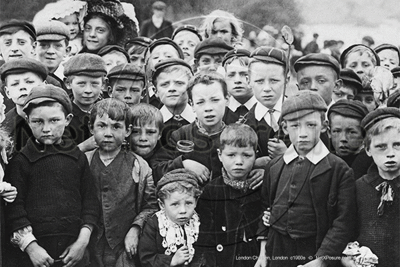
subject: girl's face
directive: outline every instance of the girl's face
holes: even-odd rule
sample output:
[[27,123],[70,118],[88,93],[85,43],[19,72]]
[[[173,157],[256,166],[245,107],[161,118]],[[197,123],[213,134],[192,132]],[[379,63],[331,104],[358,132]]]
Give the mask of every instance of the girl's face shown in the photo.
[[79,22],[77,14],[73,14],[66,16],[63,18],[62,18],[58,20],[62,22],[68,27],[70,34],[70,40],[72,40],[76,38],[80,31]]
[[375,65],[372,61],[371,55],[367,54],[369,53],[356,51],[351,53],[347,55],[346,68],[349,68],[353,70],[361,79],[361,80],[365,80],[368,75],[370,74],[373,69]]
[[87,48],[87,49],[91,51],[100,49],[106,45],[111,41],[112,35],[110,26],[102,19],[98,17],[93,17],[85,24],[83,36],[84,44]]
[[228,20],[224,20],[218,19],[214,21],[213,26],[211,32],[211,36],[217,37],[223,39],[227,44],[231,44],[233,37],[232,32],[232,28],[230,23]]

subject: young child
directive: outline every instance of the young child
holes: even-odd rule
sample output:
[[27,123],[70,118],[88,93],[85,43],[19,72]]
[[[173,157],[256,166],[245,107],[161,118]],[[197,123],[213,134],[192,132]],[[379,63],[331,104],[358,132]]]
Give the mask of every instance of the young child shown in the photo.
[[106,76],[107,72],[104,60],[100,56],[89,53],[83,53],[70,58],[65,64],[64,72],[65,78],[65,83],[68,89],[72,90],[73,96],[72,104],[73,108],[72,112],[73,116],[72,120],[66,130],[66,134],[74,141],[83,152],[93,150],[96,146],[93,138],[91,135],[88,124],[90,111],[93,105],[99,98],[104,87],[106,87]]
[[143,70],[139,67],[131,63],[124,63],[126,64],[121,64],[114,67],[110,70],[107,76],[108,80],[108,95],[121,101],[125,103],[130,107],[139,104],[142,98],[142,94],[145,88],[145,74]]
[[361,80],[359,77],[353,70],[345,68],[340,70],[340,74],[339,77],[342,81],[342,83],[341,87],[333,89],[332,99],[334,103],[335,102],[341,99],[343,99],[354,100],[354,99],[357,94],[357,92],[361,91],[363,89]]
[[174,31],[171,38],[181,49],[184,55],[184,60],[191,66],[195,65],[194,64],[194,51],[197,44],[201,42],[202,38],[198,30],[195,26],[191,25],[182,25],[174,30]]
[[363,103],[367,108],[369,112],[370,112],[374,110],[378,107],[378,105],[375,100],[373,91],[370,85],[369,85],[365,87],[358,91],[356,97],[355,95],[355,100],[357,100]]
[[303,91],[283,102],[282,108],[283,130],[288,134],[292,144],[283,156],[272,159],[267,166],[268,172],[263,182],[261,193],[264,211],[270,208],[270,216],[268,226],[260,225],[259,231],[261,242],[261,248],[260,255],[255,266],[267,266],[271,267],[280,266],[290,267],[305,266],[323,266],[340,263],[341,253],[348,243],[353,238],[356,222],[355,185],[352,171],[344,161],[329,152],[320,139],[320,132],[326,130],[327,124],[325,119],[326,103],[320,95],[310,91]]
[[[224,56],[222,63],[225,69],[225,77],[227,84],[228,91],[230,95],[228,109],[233,112],[228,113],[228,111],[225,116],[227,118],[224,120],[227,125],[238,121],[244,121],[249,111],[257,102],[252,89],[249,83],[249,70],[248,68],[250,60],[250,51],[243,49],[233,49]],[[226,116],[228,114],[233,114],[230,116]]]
[[400,52],[398,47],[394,45],[390,44],[382,44],[374,48],[374,50],[377,54],[380,60],[380,66],[382,66],[390,70],[400,65]]
[[195,246],[199,235],[199,227],[200,223],[198,215],[195,211],[197,200],[201,193],[195,174],[185,169],[177,169],[170,172],[166,173],[158,183],[156,193],[161,210],[155,213],[147,222],[145,226],[139,242],[139,251],[141,266],[146,267],[193,266],[205,266],[203,258]]
[[200,232],[198,244],[210,248],[215,255],[216,261],[212,266],[249,266],[253,267],[256,261],[255,255],[259,255],[259,245],[256,238],[257,226],[260,219],[259,211],[262,209],[261,204],[261,189],[250,190],[249,174],[253,167],[256,159],[256,153],[258,140],[255,131],[248,125],[234,123],[226,127],[221,134],[220,139],[220,147],[218,151],[219,158],[223,165],[222,176],[215,179],[206,185],[199,200],[197,211],[201,219]]
[[18,247],[8,254],[8,258],[17,262],[19,266],[50,266],[54,264],[72,266],[86,266],[88,262],[86,250],[92,232],[97,223],[99,216],[99,204],[96,197],[96,191],[88,162],[85,156],[69,138],[63,138],[64,129],[72,119],[72,104],[65,91],[52,85],[42,85],[33,88],[26,100],[23,108],[33,135],[21,152],[12,158],[6,171],[5,179],[15,186],[19,192],[15,201],[6,207],[6,215],[7,223],[12,234],[12,243]]
[[393,74],[394,82],[393,89],[395,90],[399,90],[400,88],[400,66],[394,68],[391,70],[392,76]]
[[26,115],[23,109],[24,104],[27,97],[33,87],[43,84],[43,83],[47,76],[48,72],[46,66],[36,60],[28,58],[23,58],[10,61],[1,66],[0,71],[1,75],[1,79],[4,84],[5,93],[9,99],[11,99],[15,106],[6,113],[5,119],[1,124],[10,135],[14,143],[13,148],[14,150],[19,151],[25,146],[28,140],[32,135],[31,129],[25,119]]
[[400,249],[400,233],[399,192],[400,184],[399,180],[400,170],[399,148],[400,138],[400,113],[398,108],[381,108],[372,112],[365,117],[362,122],[362,126],[366,130],[365,147],[367,153],[374,161],[373,165],[369,168],[368,173],[356,181],[358,228],[358,237],[356,240],[363,246],[369,247],[378,258],[378,266],[399,266],[400,262],[400,256],[398,252]]
[[142,229],[144,221],[147,217],[157,210],[154,185],[150,167],[141,157],[130,151],[121,148],[122,142],[131,134],[131,112],[129,107],[121,101],[111,98],[96,103],[91,111],[90,120],[90,127],[99,149],[85,153],[89,161],[91,171],[95,178],[96,187],[98,188],[97,195],[102,207],[101,221],[105,223],[100,225],[94,244],[94,258],[95,266],[126,266],[134,264],[132,258],[137,254],[139,235]]
[[152,82],[155,87],[155,92],[160,101],[163,105],[160,109],[163,116],[164,127],[162,128],[161,145],[165,146],[170,138],[173,131],[178,129],[195,121],[196,116],[188,103],[188,98],[187,89],[189,85],[189,81],[193,75],[190,65],[181,59],[167,59],[156,64],[154,73],[152,77]]
[[128,54],[130,58],[131,63],[136,65],[141,68],[143,68],[145,64],[145,53],[148,47],[151,43],[153,41],[149,38],[145,37],[136,37],[134,38],[133,38],[125,44],[125,50]]
[[368,113],[368,109],[359,101],[353,101],[345,99],[342,99],[332,105],[328,111],[327,115],[329,122],[329,136],[336,155],[343,159],[353,170],[355,180],[366,174],[368,169],[372,162],[372,159],[368,157],[364,149],[363,142],[365,135],[365,131],[361,126],[361,122]]
[[97,55],[101,56],[105,63],[106,63],[107,73],[113,68],[118,65],[130,63],[130,58],[126,51],[121,47],[117,45],[106,45],[98,51]]

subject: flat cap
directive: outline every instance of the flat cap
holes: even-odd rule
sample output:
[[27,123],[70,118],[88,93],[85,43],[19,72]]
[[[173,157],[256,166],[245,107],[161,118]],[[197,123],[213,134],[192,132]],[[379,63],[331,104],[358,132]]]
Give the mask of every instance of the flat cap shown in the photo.
[[170,58],[157,63],[156,63],[152,76],[152,80],[156,79],[163,69],[168,68],[166,67],[174,66],[178,65],[183,66],[189,69],[192,74],[193,74],[193,72],[191,66],[185,61],[181,59],[176,59]]
[[38,74],[44,81],[48,75],[48,71],[45,65],[39,61],[29,58],[22,58],[20,59],[12,60],[7,62],[0,67],[1,79],[4,82],[7,75],[12,74],[18,74],[28,72],[32,72]]
[[393,75],[395,78],[400,76],[400,67],[396,67],[391,70],[391,71]]
[[394,45],[390,44],[382,44],[374,48],[375,52],[378,53],[382,51],[383,50],[390,49],[395,51],[395,53],[396,51],[399,57],[399,61],[400,59],[400,51],[398,47]]
[[362,82],[360,78],[352,69],[345,68],[340,71],[340,76],[339,74],[340,79],[342,79],[345,85],[348,83],[349,83],[356,87],[358,93],[361,89],[362,91]]
[[152,42],[152,39],[151,39],[147,37],[139,36],[141,37],[135,37],[126,42],[124,46],[125,50],[128,51],[132,46],[137,45],[147,48]]
[[332,56],[327,54],[321,53],[310,53],[298,59],[294,64],[294,68],[296,72],[297,72],[304,67],[309,66],[325,66],[330,67],[336,72],[339,77],[340,73],[340,66],[338,61]]
[[266,46],[260,46],[251,53],[251,58],[260,61],[267,63],[274,63],[286,67],[286,55],[284,51],[280,49],[272,47]]
[[200,41],[202,41],[202,37],[199,32],[198,28],[193,25],[186,24],[188,25],[184,25],[180,26],[174,30],[173,35],[172,33],[171,39],[173,40],[174,38],[179,32],[184,31],[189,31],[193,33],[198,37]]
[[131,63],[126,63],[128,64],[121,64],[114,67],[110,70],[107,76],[109,80],[116,79],[138,80],[142,80],[145,81],[145,75],[144,70],[136,65]]
[[150,52],[151,53],[154,49],[156,46],[163,45],[170,45],[174,47],[177,51],[181,59],[184,59],[184,55],[183,52],[179,46],[171,39],[167,37],[164,37],[153,41],[148,47],[148,49]]
[[23,112],[32,104],[38,104],[47,101],[59,102],[66,110],[68,113],[72,113],[72,104],[70,99],[66,91],[59,87],[49,84],[44,84],[35,87],[31,90],[26,99],[23,108]]
[[64,65],[64,76],[77,75],[85,75],[89,76],[94,77],[106,76],[107,72],[106,65],[103,59],[99,55],[88,53],[81,53],[83,54],[78,54],[70,58]]
[[171,171],[167,173],[158,181],[156,189],[156,195],[158,198],[158,194],[161,189],[166,185],[173,182],[187,182],[191,184],[196,187],[198,187],[198,180],[197,176],[194,172],[187,170],[183,168],[179,168]]
[[361,48],[361,49],[363,48],[370,51],[374,57],[376,61],[376,66],[380,66],[380,59],[376,52],[371,48],[365,45],[361,44],[353,44],[344,50],[340,56],[340,63],[343,69],[344,67],[345,69],[345,60],[348,54],[352,52],[354,50]]
[[153,3],[152,6],[153,9],[161,10],[165,10],[167,6],[164,2],[160,1],[157,1]]
[[106,45],[99,50],[97,54],[102,57],[103,56],[113,51],[119,52],[123,54],[127,59],[129,64],[130,60],[130,58],[127,52],[121,46],[117,45]]
[[387,107],[393,107],[400,108],[400,90],[397,90],[389,96],[387,102]]
[[282,107],[282,118],[285,120],[294,120],[303,117],[316,111],[320,111],[324,112],[327,110],[327,106],[325,102],[322,97],[318,94],[314,92],[308,90],[299,91],[296,95],[291,96],[284,101]]
[[209,37],[197,44],[195,48],[194,55],[197,60],[202,54],[216,55],[221,54],[225,55],[228,51],[229,51],[233,49],[233,47],[228,44],[223,40],[221,38],[215,37]]
[[65,39],[69,40],[70,39],[70,35],[68,27],[63,23],[59,21],[53,20],[46,22],[42,22],[42,23],[36,26],[36,36],[37,36],[36,40],[39,41],[59,41]]
[[249,58],[250,58],[250,52],[248,50],[244,49],[238,49],[234,48],[225,54],[223,59],[222,62],[223,67],[227,61],[232,58],[244,57]]
[[6,34],[12,34],[20,30],[22,30],[26,32],[35,40],[36,40],[36,31],[34,27],[30,22],[21,20],[12,19],[12,20],[7,21],[0,26],[0,36]]
[[379,108],[369,113],[361,122],[361,126],[367,131],[375,124],[380,121],[384,119],[393,117],[396,118],[400,118],[400,111],[398,108],[392,107],[386,107],[384,108]]
[[361,121],[368,113],[369,112],[367,108],[362,102],[344,99],[340,99],[331,106],[328,111],[328,119],[330,115],[330,114],[335,113],[340,115],[344,117],[348,117],[358,119]]

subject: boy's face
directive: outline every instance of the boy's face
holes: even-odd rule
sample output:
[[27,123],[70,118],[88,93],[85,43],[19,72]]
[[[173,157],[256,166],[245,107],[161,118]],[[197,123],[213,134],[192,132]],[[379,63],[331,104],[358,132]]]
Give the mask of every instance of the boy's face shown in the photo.
[[67,47],[65,39],[58,41],[50,41],[45,40],[41,41],[37,41],[36,49],[37,59],[45,65],[48,69],[51,74],[56,71],[60,64],[70,51],[70,47]]
[[332,100],[336,102],[337,101],[341,99],[354,100],[356,89],[348,86],[347,86],[344,85],[339,88],[335,88],[333,91],[332,96]]
[[152,51],[149,59],[152,67],[154,68],[155,64],[162,61],[166,59],[173,58],[179,58],[179,54],[177,50],[171,45],[167,44],[163,45],[159,45],[155,47]]
[[391,49],[384,49],[378,53],[378,55],[380,59],[380,65],[390,70],[391,70],[396,67],[399,66],[399,55],[395,50]]
[[21,30],[13,34],[5,34],[0,37],[0,50],[4,60],[7,62],[14,59],[27,58],[31,58],[33,54],[34,47],[32,38],[26,31]]
[[318,112],[314,112],[307,115],[297,119],[289,121],[283,121],[283,127],[284,133],[289,135],[290,140],[296,149],[297,153],[301,156],[306,156],[314,147],[318,143],[320,139],[320,133],[326,131],[326,122],[321,122],[321,114]]
[[166,216],[173,222],[179,225],[184,225],[190,220],[194,213],[197,202],[193,195],[182,192],[175,191],[162,201],[160,199],[159,202],[160,208],[165,210]]
[[186,105],[188,101],[187,89],[189,80],[185,72],[181,70],[176,70],[169,73],[161,72],[157,78],[156,87],[156,94],[159,98],[162,103],[167,107],[172,108],[179,106],[180,107]]
[[250,75],[250,84],[254,91],[255,97],[261,104],[270,109],[274,107],[278,100],[282,95],[284,87],[285,80],[284,73],[284,67],[276,64],[268,64],[261,62],[256,62],[251,64]]
[[98,146],[101,151],[108,152],[113,152],[119,149],[126,137],[128,137],[132,129],[126,127],[125,121],[117,121],[109,118],[108,114],[104,114],[100,118],[97,114],[93,125],[91,131]]
[[253,147],[249,146],[245,147],[239,147],[231,145],[225,145],[223,149],[218,153],[219,158],[223,166],[227,173],[228,177],[232,180],[246,180],[247,176],[252,169],[255,162],[256,155]]
[[132,127],[132,132],[130,136],[131,149],[140,156],[145,157],[151,153],[154,149],[156,147],[157,143],[161,136],[159,128],[156,125],[154,121],[143,126],[137,125]]
[[393,90],[399,90],[400,88],[400,76],[396,77],[394,77],[394,81]]
[[342,116],[338,114],[332,114],[330,117],[330,131],[329,131],[332,143],[336,153],[339,157],[351,155],[358,153],[363,142],[363,138],[362,129],[360,125],[360,120],[354,118],[346,117]]
[[115,98],[121,101],[126,103],[128,106],[132,106],[139,103],[141,99],[141,95],[144,87],[144,81],[137,80],[117,79],[114,84],[112,90],[108,93],[110,93],[111,97]]
[[64,23],[68,28],[70,33],[70,40],[72,40],[76,38],[80,31],[79,22],[77,14],[70,14],[72,15],[68,15],[63,18],[60,18],[59,21]]
[[5,92],[8,98],[10,98],[16,105],[23,106],[26,99],[32,88],[36,86],[41,85],[43,82],[42,78],[35,73],[31,72],[24,72],[26,73],[15,74],[11,74],[7,75],[6,79],[5,88]]
[[317,92],[324,100],[327,105],[331,104],[332,98],[332,91],[338,89],[341,85],[341,80],[336,80],[335,78],[336,76],[333,69],[329,67],[325,66],[306,66],[299,70],[297,74],[297,79],[298,85],[300,90],[309,90]]
[[108,72],[114,67],[121,64],[127,64],[128,62],[128,61],[124,54],[120,52],[116,51],[113,51],[109,53],[102,56],[102,59],[105,61],[106,65],[107,72]]
[[369,93],[359,93],[355,96],[355,100],[361,101],[367,108],[369,112],[370,112],[376,109],[377,105],[375,101],[374,96],[372,93],[368,94]]
[[351,53],[347,56],[346,65],[345,67],[351,69],[360,77],[362,81],[366,79],[366,78],[372,71],[375,65],[374,65],[370,56],[365,52],[361,54],[358,52],[354,52],[352,53]]
[[228,101],[226,97],[224,96],[222,86],[219,82],[214,82],[210,85],[202,84],[196,84],[192,89],[192,106],[193,110],[196,114],[198,119],[201,126],[205,128],[207,132],[211,133],[220,130],[221,125],[222,121]]
[[145,64],[145,51],[144,51],[140,54],[136,54],[130,53],[130,59],[131,63],[139,67],[139,68],[143,68],[143,67]]
[[65,83],[68,89],[72,90],[74,98],[74,103],[84,110],[89,110],[91,107],[99,97],[102,90],[104,86],[103,81],[103,77],[92,77],[90,76],[80,75],[74,77],[70,83]]
[[206,74],[210,72],[217,72],[217,70],[222,71],[222,63],[223,55],[214,55],[205,54],[201,55],[197,62],[198,68],[199,73],[202,73]]
[[226,73],[225,77],[229,94],[236,99],[245,98],[249,98],[253,96],[253,91],[249,84],[249,72],[248,67],[241,65],[240,60],[233,60],[230,64],[226,65]]
[[214,21],[213,26],[211,32],[211,37],[216,37],[220,38],[226,42],[227,44],[231,44],[233,35],[232,34],[232,27],[229,21],[225,19],[218,19]]
[[173,41],[181,48],[184,54],[184,57],[185,61],[189,63],[194,57],[194,51],[196,46],[200,41],[199,37],[194,33],[190,31],[187,30],[183,30],[176,34]]
[[111,30],[108,24],[102,19],[98,17],[92,17],[86,24],[84,28],[83,38],[85,46],[90,50],[98,50],[105,46],[109,42],[111,33]]
[[374,161],[378,168],[379,174],[384,178],[394,178],[400,175],[400,135],[397,129],[390,129],[380,134],[372,137],[370,147],[365,150],[368,156],[372,157]]
[[48,145],[55,144],[59,144],[63,135],[65,128],[70,122],[72,118],[72,114],[65,116],[61,104],[54,106],[40,106],[31,110],[31,111],[27,118],[28,123],[31,129],[34,136],[40,143]]

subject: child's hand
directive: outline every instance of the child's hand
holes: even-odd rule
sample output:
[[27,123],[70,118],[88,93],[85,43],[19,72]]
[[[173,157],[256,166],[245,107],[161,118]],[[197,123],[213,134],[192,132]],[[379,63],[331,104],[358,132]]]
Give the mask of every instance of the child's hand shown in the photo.
[[183,247],[179,248],[173,257],[171,261],[170,267],[171,266],[176,266],[184,264],[185,262],[189,260],[189,251],[187,246],[181,246]]
[[93,150],[97,148],[98,146],[96,142],[95,141],[94,136],[91,136],[91,137],[87,139],[78,145],[78,148],[83,152],[85,152]]
[[64,260],[61,261],[65,264],[65,267],[71,267],[76,265],[83,258],[84,254],[87,244],[84,243],[79,241],[76,241],[68,247],[66,249],[60,256],[60,258]]
[[270,225],[270,217],[271,215],[270,208],[267,208],[266,212],[265,210],[264,212],[264,216],[263,214],[262,220],[264,225],[269,227]]
[[3,197],[6,202],[13,202],[15,199],[17,195],[17,189],[13,186],[10,184],[6,182],[1,182],[0,185],[0,196]]
[[132,226],[126,235],[124,242],[125,244],[125,249],[129,257],[131,258],[135,255],[137,254],[138,243],[139,241],[140,229],[139,227],[135,225],[136,226]]
[[268,153],[270,158],[274,158],[278,156],[283,155],[287,149],[286,145],[285,144],[282,140],[274,138],[273,140],[269,140],[268,143]]
[[324,262],[321,258],[317,258],[313,260],[304,265],[299,265],[296,267],[325,267],[327,266],[326,262]]
[[257,189],[262,184],[265,171],[264,169],[254,169],[249,173],[248,178],[248,179],[250,183],[249,188],[253,190]]
[[202,164],[196,161],[187,159],[182,162],[185,169],[192,171],[196,173],[199,179],[199,183],[204,183],[210,180],[210,172],[208,168]]
[[25,251],[29,256],[32,263],[34,267],[42,267],[44,266],[49,267],[53,265],[54,261],[47,252],[47,251],[37,244],[37,242],[32,242],[26,247]]
[[271,159],[269,156],[262,156],[264,157],[260,157],[256,159],[255,163],[253,168],[264,168]]

